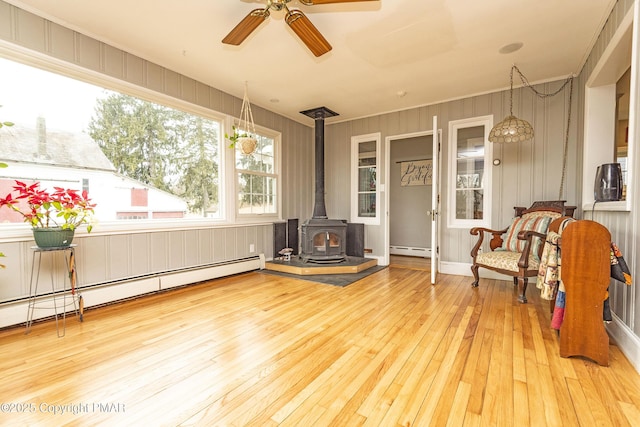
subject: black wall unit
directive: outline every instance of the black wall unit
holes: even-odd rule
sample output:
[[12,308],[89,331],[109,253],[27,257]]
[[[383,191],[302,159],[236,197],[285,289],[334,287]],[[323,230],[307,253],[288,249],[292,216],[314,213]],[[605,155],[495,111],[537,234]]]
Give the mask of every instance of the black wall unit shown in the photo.
[[364,224],[358,223],[347,223],[346,253],[347,256],[360,257],[364,257]]
[[287,219],[289,220],[274,223],[274,252],[273,254],[274,258],[279,256],[280,251],[285,248],[292,248],[293,250],[292,255],[297,255],[299,250],[298,237],[298,219]]
[[284,222],[275,222],[273,228],[274,232],[273,241],[274,241],[273,256],[275,258],[280,257],[279,252],[287,246],[286,233],[287,235],[287,223],[283,221]]
[[299,246],[298,219],[287,219],[287,243],[288,247],[293,249],[292,255],[298,255],[299,251]]

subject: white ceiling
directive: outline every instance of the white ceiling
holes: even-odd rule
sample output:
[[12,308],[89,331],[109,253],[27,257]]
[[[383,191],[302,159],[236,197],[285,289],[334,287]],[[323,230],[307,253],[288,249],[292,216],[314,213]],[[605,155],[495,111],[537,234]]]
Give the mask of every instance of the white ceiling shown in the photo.
[[[318,58],[313,56],[284,22],[284,11],[272,11],[271,16],[238,47],[221,44],[222,38],[253,9],[265,7],[267,0],[4,0],[19,7],[241,98],[247,81],[251,103],[304,123],[312,121],[298,112],[315,107],[325,106],[341,115],[326,121],[340,121],[449,100],[508,88],[510,66],[515,63],[531,83],[560,79],[579,71],[616,0],[384,0],[325,5],[305,6],[294,0],[288,6],[302,10],[333,46],[333,51]],[[523,43],[521,50],[508,54],[499,53],[500,47],[517,42]]]

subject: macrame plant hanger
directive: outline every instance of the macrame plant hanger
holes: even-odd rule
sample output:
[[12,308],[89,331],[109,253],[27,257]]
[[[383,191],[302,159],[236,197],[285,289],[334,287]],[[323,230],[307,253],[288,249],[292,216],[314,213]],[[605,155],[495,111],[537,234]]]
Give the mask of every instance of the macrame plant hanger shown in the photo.
[[244,94],[241,108],[240,119],[238,127],[242,135],[237,137],[237,144],[244,155],[251,155],[255,150],[257,146],[257,140],[254,121],[251,109],[251,107],[248,95],[248,84],[245,82]]

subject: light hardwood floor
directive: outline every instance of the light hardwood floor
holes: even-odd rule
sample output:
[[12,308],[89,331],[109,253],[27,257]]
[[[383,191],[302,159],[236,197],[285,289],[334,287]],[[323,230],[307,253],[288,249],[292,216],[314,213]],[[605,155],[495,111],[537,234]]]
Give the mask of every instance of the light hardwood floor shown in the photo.
[[511,282],[482,279],[479,288],[470,288],[471,278],[442,275],[434,287],[423,269],[388,267],[344,288],[252,272],[86,311],[83,323],[68,318],[66,336],[58,339],[52,322],[37,323],[28,336],[21,327],[0,331],[0,386],[0,425],[57,426],[70,425],[219,426],[471,426],[640,425],[640,377],[614,344],[610,346],[610,368],[579,358],[559,358],[557,337],[549,327],[549,307],[530,286],[528,305],[519,304]]
[[431,262],[429,258],[406,256],[398,255],[390,255],[390,266],[394,267],[415,269],[430,272]]

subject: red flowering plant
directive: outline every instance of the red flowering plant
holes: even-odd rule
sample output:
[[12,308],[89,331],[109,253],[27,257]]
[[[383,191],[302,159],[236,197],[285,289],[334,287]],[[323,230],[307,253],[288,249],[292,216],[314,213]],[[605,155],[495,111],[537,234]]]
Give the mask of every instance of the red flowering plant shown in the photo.
[[[33,228],[48,228],[59,227],[74,230],[82,224],[87,224],[87,232],[91,232],[94,209],[96,205],[91,202],[86,191],[81,191],[56,187],[52,193],[40,188],[39,182],[30,185],[16,180],[12,192],[5,197],[0,199],[0,207],[6,206],[19,213],[27,223],[31,224]],[[27,207],[19,201],[26,201]]]

